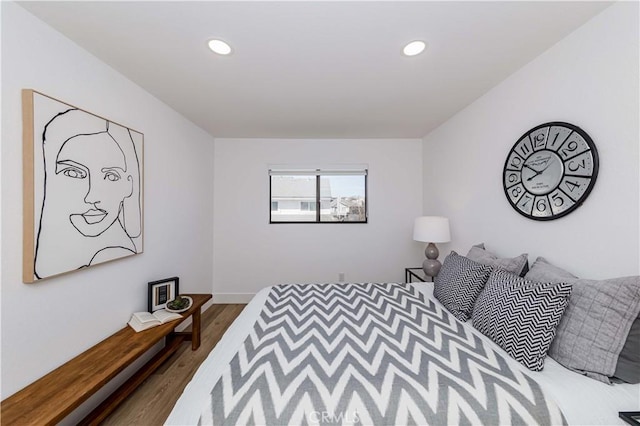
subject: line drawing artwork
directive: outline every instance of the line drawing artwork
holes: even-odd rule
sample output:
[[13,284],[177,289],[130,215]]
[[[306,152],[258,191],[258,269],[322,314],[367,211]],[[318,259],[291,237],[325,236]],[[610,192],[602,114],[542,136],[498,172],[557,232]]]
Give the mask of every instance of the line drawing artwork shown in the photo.
[[143,134],[41,94],[34,92],[34,250],[33,273],[35,279],[41,279],[142,252],[143,214],[142,165]]

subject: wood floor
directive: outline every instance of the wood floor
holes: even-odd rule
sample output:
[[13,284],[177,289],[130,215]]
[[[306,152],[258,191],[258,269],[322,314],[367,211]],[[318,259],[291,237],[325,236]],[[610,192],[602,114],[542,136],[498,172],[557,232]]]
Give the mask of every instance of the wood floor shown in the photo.
[[183,343],[181,348],[160,368],[152,375],[115,411],[101,424],[106,425],[140,425],[149,426],[162,425],[170,413],[175,403],[199,366],[219,340],[229,326],[241,312],[246,305],[233,304],[235,305],[213,305],[202,314],[202,337],[200,349],[192,351],[190,342]]

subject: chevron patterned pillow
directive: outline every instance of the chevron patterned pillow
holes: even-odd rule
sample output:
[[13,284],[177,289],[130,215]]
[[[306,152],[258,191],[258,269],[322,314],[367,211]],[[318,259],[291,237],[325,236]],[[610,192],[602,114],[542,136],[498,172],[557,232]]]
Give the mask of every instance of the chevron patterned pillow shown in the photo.
[[484,289],[477,299],[473,312],[472,321],[475,328],[490,338],[516,360],[533,371],[539,371],[543,369],[545,358],[555,334],[558,325],[567,305],[572,288],[571,284],[563,283],[539,283],[527,280],[507,271],[497,269],[492,272]]
[[492,270],[491,266],[481,264],[459,255],[453,250],[446,258],[440,271],[434,280],[434,295],[456,318],[463,322],[469,319],[476,299],[484,287]]

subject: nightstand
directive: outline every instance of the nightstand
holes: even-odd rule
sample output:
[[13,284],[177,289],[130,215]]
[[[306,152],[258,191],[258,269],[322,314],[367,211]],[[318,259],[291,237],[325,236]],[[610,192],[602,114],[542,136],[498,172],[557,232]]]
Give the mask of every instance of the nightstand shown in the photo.
[[432,282],[434,278],[425,274],[422,267],[409,267],[405,269],[405,283],[418,282]]
[[631,425],[640,425],[640,414],[639,410],[634,412],[619,412],[619,417],[623,420]]

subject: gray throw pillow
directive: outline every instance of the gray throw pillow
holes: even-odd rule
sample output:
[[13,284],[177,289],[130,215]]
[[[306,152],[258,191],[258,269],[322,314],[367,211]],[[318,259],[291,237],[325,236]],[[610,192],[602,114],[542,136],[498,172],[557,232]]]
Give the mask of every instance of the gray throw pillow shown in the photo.
[[632,324],[640,312],[640,277],[633,276],[599,281],[580,279],[573,282],[573,291],[566,311],[558,327],[556,338],[552,343],[549,352],[550,356],[564,366],[587,376],[606,383],[610,383],[609,377],[614,376],[620,354],[627,340]]
[[531,370],[538,371],[543,369],[545,357],[555,334],[556,328],[567,305],[571,289],[571,284],[561,283],[539,283],[527,280],[505,270],[496,269],[492,272],[484,289],[478,298],[474,307],[472,317],[473,326],[492,340],[502,348],[512,357]]
[[493,268],[473,261],[452,251],[445,259],[440,271],[434,280],[434,295],[455,317],[461,321],[467,321],[470,317],[476,299],[484,287]]
[[572,274],[558,267],[551,264],[543,257],[538,257],[524,277],[532,281],[547,282],[568,282],[570,283],[575,281],[579,278]]
[[[614,290],[606,286],[610,280],[605,280],[585,290],[580,289],[574,290],[574,294],[579,293],[575,298],[572,294],[566,313],[577,311],[590,316],[588,324],[583,324],[579,335],[569,332],[558,333],[549,354],[560,363],[592,378],[608,383],[611,375],[611,359],[621,340],[623,344],[616,361],[613,376],[621,380],[631,383],[640,383],[640,318],[631,318],[632,324],[629,329],[627,322],[632,315],[634,303],[632,299],[627,301],[630,312],[626,313],[625,320],[623,324],[612,333],[618,337],[611,339],[607,338],[611,349],[607,350],[595,350],[601,354],[608,352],[606,366],[593,360],[589,364],[590,371],[574,367],[578,365],[586,366],[584,359],[592,354],[581,354],[582,346],[577,346],[570,351],[571,342],[581,341],[588,346],[590,341],[598,340],[602,325],[609,317],[609,327],[612,320],[614,325],[621,314],[615,314],[616,310],[624,309],[625,302],[618,306],[616,302],[619,298],[609,298],[608,293]],[[577,282],[579,278],[565,270],[549,263],[545,258],[538,257],[524,278],[538,281],[561,282]],[[572,319],[563,318],[561,324],[563,330],[568,327],[572,330],[581,326],[581,321],[572,315]],[[597,303],[588,297],[583,298],[580,294],[587,291],[592,295],[600,293]],[[634,280],[636,288],[639,277],[629,277],[632,287]],[[561,349],[566,353],[562,354],[556,353],[556,349]],[[629,331],[624,338],[625,329]]]
[[468,258],[479,263],[506,270],[522,277],[527,272],[528,268],[528,255],[525,253],[513,258],[501,258],[485,249],[484,242],[471,247],[467,255]]
[[615,377],[628,383],[640,383],[640,315],[633,323],[627,339],[619,356],[614,375]]

